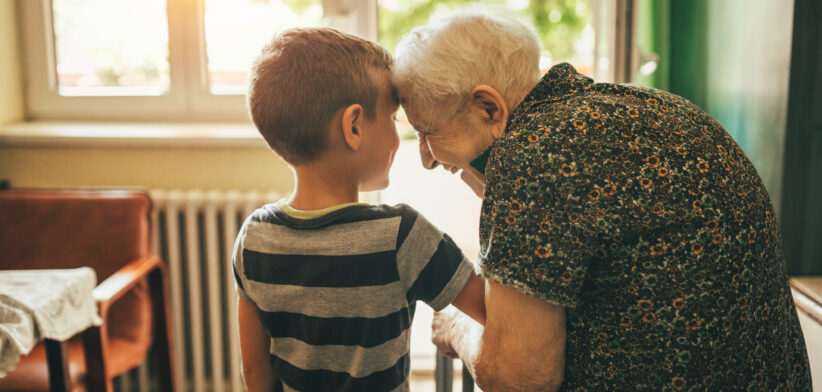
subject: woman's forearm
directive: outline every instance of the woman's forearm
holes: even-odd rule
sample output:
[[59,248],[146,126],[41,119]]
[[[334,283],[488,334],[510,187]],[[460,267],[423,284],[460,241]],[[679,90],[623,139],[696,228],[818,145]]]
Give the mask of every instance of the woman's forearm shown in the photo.
[[484,327],[471,318],[461,313],[455,321],[451,336],[453,348],[473,377],[476,379],[475,368],[481,347]]

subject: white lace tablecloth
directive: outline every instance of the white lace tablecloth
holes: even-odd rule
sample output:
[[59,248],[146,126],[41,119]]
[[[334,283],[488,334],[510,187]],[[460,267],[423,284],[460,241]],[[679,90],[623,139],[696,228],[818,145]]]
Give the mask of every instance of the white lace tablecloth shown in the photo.
[[100,325],[101,321],[92,293],[96,285],[96,273],[90,268],[85,268],[54,270],[0,270],[0,378],[15,369],[21,355],[29,353],[39,340],[46,338],[64,341],[93,325]]

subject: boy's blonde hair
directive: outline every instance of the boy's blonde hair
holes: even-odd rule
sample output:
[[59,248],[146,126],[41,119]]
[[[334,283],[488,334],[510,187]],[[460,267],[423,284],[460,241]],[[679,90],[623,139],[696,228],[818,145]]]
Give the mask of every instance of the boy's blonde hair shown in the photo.
[[261,54],[255,59],[250,73],[247,97],[248,108],[253,122],[270,147],[292,166],[309,163],[322,155],[328,145],[328,127],[333,116],[340,109],[353,104],[362,104],[367,118],[374,120],[381,82],[387,79],[392,63],[392,57],[385,49],[373,42],[329,28],[297,28],[284,31],[276,36],[262,50]]

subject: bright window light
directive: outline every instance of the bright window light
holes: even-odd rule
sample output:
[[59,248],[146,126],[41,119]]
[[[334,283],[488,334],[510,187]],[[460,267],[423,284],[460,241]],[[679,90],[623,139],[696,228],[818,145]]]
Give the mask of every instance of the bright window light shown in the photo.
[[169,90],[168,31],[165,0],[52,0],[53,10],[57,83],[59,93],[66,96],[89,95],[161,95]]
[[322,0],[286,0],[282,1],[238,0],[205,0],[205,37],[208,62],[208,77],[211,94],[244,94],[246,90],[247,74],[253,59],[260,53],[260,49],[278,32],[291,27],[313,27],[327,25],[323,18]]

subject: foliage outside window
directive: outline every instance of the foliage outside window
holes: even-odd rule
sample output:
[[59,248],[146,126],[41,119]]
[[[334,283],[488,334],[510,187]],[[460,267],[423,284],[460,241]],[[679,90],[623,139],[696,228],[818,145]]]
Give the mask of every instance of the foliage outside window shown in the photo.
[[[559,62],[566,61],[570,62],[582,73],[591,75],[593,68],[593,39],[592,12],[590,1],[586,0],[488,0],[480,3],[492,10],[497,10],[511,14],[523,21],[534,26],[543,50],[539,66],[544,70]],[[458,8],[467,7],[477,4],[477,0],[456,0],[434,1],[408,0],[378,0],[379,43],[393,52],[401,36],[415,27],[426,23],[431,16]],[[411,140],[416,138],[402,112],[398,116],[400,123],[400,129],[403,139]],[[308,3],[308,0],[294,0],[294,2]]]
[[[480,3],[492,9],[496,9],[513,14],[525,22],[532,24],[535,28],[547,58],[556,61],[570,60],[581,55],[577,49],[578,43],[587,29],[591,29],[591,7],[589,1],[567,0],[488,0]],[[468,6],[478,2],[474,0],[421,1],[417,0],[379,0],[379,42],[391,50],[395,47],[401,36],[416,26],[425,24],[429,17],[437,13]]]

